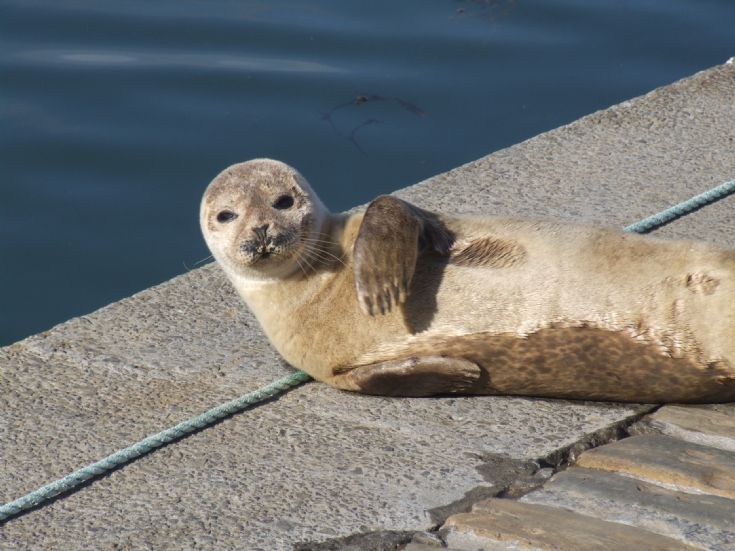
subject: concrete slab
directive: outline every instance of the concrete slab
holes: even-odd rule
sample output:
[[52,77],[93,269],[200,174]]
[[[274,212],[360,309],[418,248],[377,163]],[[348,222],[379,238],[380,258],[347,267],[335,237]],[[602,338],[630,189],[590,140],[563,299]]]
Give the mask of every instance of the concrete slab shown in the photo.
[[[22,544],[30,533],[42,533],[46,542],[57,544],[88,538],[103,547],[117,542],[137,548],[191,547],[211,543],[233,548],[247,541],[254,549],[289,549],[294,542],[323,540],[357,532],[428,529],[437,523],[430,511],[462,499],[466,492],[481,487],[485,496],[499,492],[522,465],[511,458],[504,458],[505,469],[487,467],[499,454],[511,451],[519,458],[538,457],[636,411],[629,407],[501,398],[393,399],[351,395],[312,382],[265,406],[244,413],[149,456],[72,495],[7,524],[0,535],[0,544]],[[197,372],[134,377],[126,370],[98,369],[39,359],[24,350],[3,351],[3,455],[0,497],[10,499],[207,407],[233,396],[233,386],[250,389],[261,374],[249,381]]]
[[[496,493],[514,471],[526,473],[528,461],[547,456],[646,410],[639,407],[511,398],[387,399],[349,395],[312,383],[254,411],[247,412],[146,457],[68,497],[3,525],[0,547],[24,546],[36,541],[49,548],[122,546],[156,549],[191,547],[290,549],[296,542],[321,541],[370,530],[424,530],[438,524],[443,516],[467,506],[468,501]],[[78,466],[209,407],[249,391],[288,372],[216,267],[208,266],[4,349],[0,354],[0,435],[3,445],[0,479],[0,498],[8,500]],[[430,209],[573,218],[620,227],[734,176],[735,65],[719,67],[533,139],[399,192],[403,196]],[[735,247],[733,227],[734,198],[666,228],[663,234],[701,238]]]
[[442,531],[449,546],[469,550],[482,549],[592,551],[615,551],[622,549],[671,551],[676,550],[692,550],[696,548],[683,543],[636,527],[604,521],[560,508],[516,502],[511,500],[492,499],[478,503],[471,513],[458,514],[449,518]]
[[735,500],[714,496],[673,491],[629,477],[591,469],[571,468],[556,475],[544,487],[521,498],[522,502],[559,507],[603,520],[632,525],[706,549],[719,551],[735,549]]
[[735,499],[735,453],[711,447],[699,445],[662,435],[649,434],[627,438],[618,442],[590,450],[582,454],[577,462],[580,467],[609,471],[634,477],[678,490],[708,494]]
[[695,406],[666,406],[661,408],[653,414],[646,417],[634,425],[630,430],[631,434],[643,434],[653,432],[661,433],[687,441],[707,446],[711,446],[730,451],[735,452],[735,415]]

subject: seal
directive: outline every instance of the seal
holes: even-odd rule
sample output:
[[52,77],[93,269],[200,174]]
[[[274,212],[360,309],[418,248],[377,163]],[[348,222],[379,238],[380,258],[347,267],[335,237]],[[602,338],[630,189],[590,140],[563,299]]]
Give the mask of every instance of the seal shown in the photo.
[[287,361],[317,379],[341,389],[379,395],[424,396],[443,394],[500,394],[579,399],[645,402],[714,402],[735,400],[735,252],[699,242],[662,240],[583,225],[516,218],[452,216],[429,212],[393,196],[379,196],[361,213],[331,214],[299,171],[275,160],[257,159],[226,168],[207,187],[200,208],[201,229],[212,254],[259,321],[272,344]]

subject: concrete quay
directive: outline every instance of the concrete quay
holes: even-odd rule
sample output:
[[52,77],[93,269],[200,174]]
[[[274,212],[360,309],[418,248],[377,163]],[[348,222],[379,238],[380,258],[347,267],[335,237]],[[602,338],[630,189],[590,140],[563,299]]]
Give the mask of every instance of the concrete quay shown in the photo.
[[[545,522],[589,528],[586,536],[604,548],[607,528],[627,532],[616,540],[634,549],[732,548],[724,519],[711,511],[730,511],[733,471],[727,406],[703,407],[690,416],[670,406],[656,410],[654,405],[596,403],[504,397],[397,399],[357,396],[310,382],[280,398],[226,420],[115,471],[70,494],[0,525],[0,549],[352,549],[356,550],[437,547],[504,549],[508,541],[544,548],[534,534],[518,534],[512,519],[535,514],[540,533]],[[5,502],[210,407],[257,388],[289,372],[216,266],[209,265],[0,350],[0,500]],[[623,226],[735,177],[735,65],[731,61],[396,192],[427,209],[573,219],[614,227]],[[658,236],[700,239],[735,249],[735,197],[730,197],[657,231]],[[625,517],[631,482],[638,477],[645,499],[638,522]],[[634,471],[624,459],[632,446],[642,446],[649,460],[645,472]],[[489,531],[510,536],[478,544],[488,514],[494,519]],[[610,443],[630,433],[637,436]]]

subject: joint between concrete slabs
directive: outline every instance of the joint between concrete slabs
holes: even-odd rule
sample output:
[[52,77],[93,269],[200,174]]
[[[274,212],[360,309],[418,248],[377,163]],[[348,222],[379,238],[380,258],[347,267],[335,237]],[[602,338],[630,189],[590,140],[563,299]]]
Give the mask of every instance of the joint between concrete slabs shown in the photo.
[[542,466],[548,466],[554,468],[555,472],[562,470],[575,462],[579,456],[583,452],[630,436],[629,429],[647,415],[652,414],[659,409],[661,405],[650,404],[642,407],[639,411],[617,422],[585,436],[576,442],[553,452],[544,457],[537,460]]
[[[434,525],[418,533],[434,537],[446,547],[446,543],[442,527],[450,516],[460,513],[469,513],[477,503],[492,497],[512,499],[517,499],[541,487],[555,474],[564,470],[576,461],[577,457],[583,452],[630,436],[628,429],[645,417],[657,411],[661,406],[651,405],[649,409],[630,416],[612,425],[586,436],[575,443],[532,461],[519,461],[505,456],[487,454],[481,458],[483,463],[476,468],[491,482],[491,486],[478,486],[466,492],[462,499],[429,511]],[[376,531],[368,533],[357,533],[319,543],[303,542],[296,545],[295,550],[302,551],[372,551],[379,549],[398,549],[399,545],[406,544],[412,541],[417,533],[411,532]],[[535,476],[543,470],[549,470],[543,477]]]

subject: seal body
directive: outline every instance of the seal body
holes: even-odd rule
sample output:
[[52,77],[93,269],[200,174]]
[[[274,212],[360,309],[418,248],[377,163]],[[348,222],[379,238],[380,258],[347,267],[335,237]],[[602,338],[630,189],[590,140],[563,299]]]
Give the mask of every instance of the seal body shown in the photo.
[[[310,202],[308,233],[296,233],[293,250],[269,272],[254,265],[242,266],[224,251],[234,241],[240,249],[263,219],[277,225],[281,210],[246,207],[266,192],[241,170],[255,165],[290,174],[301,194],[317,197],[296,170],[274,161],[257,160],[232,167],[211,183],[202,203],[202,229],[214,255],[258,319],[270,340],[288,362],[326,383],[348,390],[387,395],[476,394],[505,394],[584,399],[647,402],[735,401],[735,252],[691,241],[668,241],[585,226],[548,221],[487,217],[453,217],[430,213],[393,197],[379,197],[362,214],[331,215],[317,199]],[[216,220],[224,199],[243,206],[242,220],[257,219],[234,236],[218,232]],[[232,183],[228,192],[219,191],[224,180]]]

